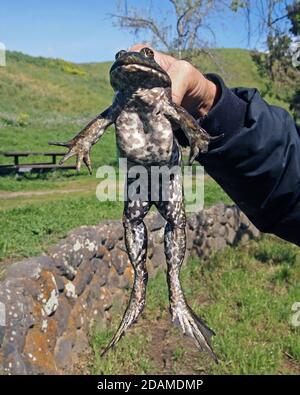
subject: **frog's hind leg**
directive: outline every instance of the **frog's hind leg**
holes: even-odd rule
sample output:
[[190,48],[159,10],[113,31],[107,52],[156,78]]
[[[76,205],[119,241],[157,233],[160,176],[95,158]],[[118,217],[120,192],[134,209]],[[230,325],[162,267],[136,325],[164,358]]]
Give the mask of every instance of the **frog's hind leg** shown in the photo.
[[167,278],[169,291],[170,309],[171,316],[174,323],[179,324],[184,334],[188,335],[192,338],[199,349],[208,351],[212,358],[217,362],[217,358],[211,347],[210,339],[214,332],[206,326],[204,322],[194,313],[187,303],[184,296],[179,277],[182,264],[184,259],[186,247],[186,238],[185,227],[186,223],[185,212],[183,204],[183,195],[180,196],[181,186],[177,184],[175,176],[174,180],[170,182],[170,196],[168,201],[158,203],[157,208],[166,220],[165,234],[164,238],[166,259],[167,263]]
[[148,274],[146,266],[147,244],[147,230],[143,220],[150,207],[150,203],[146,201],[135,200],[125,202],[123,221],[125,232],[125,242],[130,261],[134,270],[134,283],[128,306],[125,312],[120,325],[116,333],[111,341],[102,354],[103,355],[112,347],[117,343],[131,325],[136,322],[143,310],[145,305],[146,293],[146,287],[148,278]]

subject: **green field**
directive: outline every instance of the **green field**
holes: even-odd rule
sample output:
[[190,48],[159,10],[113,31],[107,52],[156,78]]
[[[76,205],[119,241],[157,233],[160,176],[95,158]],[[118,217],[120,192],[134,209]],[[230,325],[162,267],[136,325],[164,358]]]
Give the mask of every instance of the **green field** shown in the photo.
[[[95,330],[91,340],[94,352],[88,367],[91,373],[127,373],[300,373],[300,356],[299,331],[288,324],[292,304],[300,300],[299,278],[300,272],[298,249],[286,243],[267,237],[257,243],[253,242],[247,247],[232,248],[218,254],[207,263],[197,259],[191,259],[184,269],[182,275],[188,300],[192,301],[193,308],[205,318],[218,334],[213,343],[221,362],[218,366],[213,365],[205,355],[196,353],[187,340],[181,339],[179,331],[171,328],[167,313],[166,285],[163,272],[150,282],[147,309],[142,320],[120,344],[115,353],[109,355],[107,359],[100,361],[99,350],[111,334],[111,330]],[[67,140],[80,130],[89,120],[110,104],[113,96],[108,77],[110,63],[74,64],[59,60],[32,57],[14,52],[7,52],[7,67],[0,69],[0,151],[53,151],[53,147],[48,147],[48,141]],[[95,191],[98,181],[94,174],[90,177],[84,168],[81,173],[57,171],[43,175],[13,175],[0,177],[0,271],[11,262],[46,251],[49,246],[67,234],[72,228],[83,225],[94,225],[105,219],[121,217],[122,203],[99,203],[95,196]],[[288,103],[283,102],[279,95],[270,90],[270,84],[259,75],[248,51],[237,49],[216,50],[219,67],[207,57],[196,58],[193,62],[204,72],[216,72],[222,75],[229,86],[246,86],[258,88],[269,102],[288,108]],[[117,164],[114,132],[112,127],[92,150],[92,158],[94,169],[103,164],[112,165]],[[209,206],[221,201],[230,203],[230,199],[214,181],[207,177],[205,183],[205,205]],[[0,163],[12,163],[7,159],[0,158]],[[119,317],[114,317],[115,326]],[[166,355],[161,356],[165,348]]]

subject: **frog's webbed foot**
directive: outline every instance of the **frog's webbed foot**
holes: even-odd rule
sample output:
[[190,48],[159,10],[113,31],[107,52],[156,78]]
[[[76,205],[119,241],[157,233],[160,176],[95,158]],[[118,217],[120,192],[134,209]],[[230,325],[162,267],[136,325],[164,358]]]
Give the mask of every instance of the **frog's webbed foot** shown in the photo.
[[127,250],[132,266],[134,269],[134,283],[129,303],[118,329],[112,340],[102,353],[101,355],[103,355],[119,341],[132,324],[137,321],[145,306],[146,292],[146,288],[148,277],[148,273],[146,267],[147,241],[147,231],[143,219],[149,210],[150,206],[149,202],[135,201],[130,201],[125,203],[124,218],[125,239]]
[[190,148],[189,164],[190,166],[201,152],[202,154],[207,153],[210,142],[216,141],[224,136],[223,134],[216,136],[212,136],[204,129],[200,125],[184,108],[174,103],[170,104],[165,104],[164,110],[164,114],[170,119],[170,121],[179,125],[185,134],[189,142]]
[[144,308],[145,304],[145,299],[147,279],[147,271],[142,276],[135,274],[135,278],[134,285],[131,296],[129,304],[123,317],[120,325],[112,340],[111,340],[109,344],[101,354],[103,357],[109,349],[114,347],[117,343],[122,337],[130,326],[135,323],[142,312]]
[[77,171],[80,171],[82,162],[85,164],[90,174],[92,174],[92,169],[90,155],[91,144],[87,141],[82,138],[75,138],[67,142],[50,142],[47,144],[51,145],[67,147],[69,150],[60,161],[59,164],[62,165],[69,159],[74,156],[77,158],[76,163],[76,167]]
[[210,342],[211,337],[215,334],[211,329],[207,327],[205,323],[195,314],[182,297],[182,299],[175,303],[171,303],[170,310],[172,318],[172,322],[178,325],[179,324],[184,334],[192,338],[198,348],[202,351],[206,350],[217,364],[218,360],[212,349]]

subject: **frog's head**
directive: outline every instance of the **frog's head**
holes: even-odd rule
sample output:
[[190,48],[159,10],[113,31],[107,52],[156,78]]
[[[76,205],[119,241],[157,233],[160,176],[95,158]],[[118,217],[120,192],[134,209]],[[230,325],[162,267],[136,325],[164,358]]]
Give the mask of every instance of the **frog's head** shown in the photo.
[[155,60],[153,51],[149,48],[145,47],[139,52],[128,52],[124,50],[118,52],[115,57],[115,61],[110,70],[110,77],[111,85],[115,91],[135,90],[139,88],[170,87],[171,83],[170,77],[168,75],[159,65]]

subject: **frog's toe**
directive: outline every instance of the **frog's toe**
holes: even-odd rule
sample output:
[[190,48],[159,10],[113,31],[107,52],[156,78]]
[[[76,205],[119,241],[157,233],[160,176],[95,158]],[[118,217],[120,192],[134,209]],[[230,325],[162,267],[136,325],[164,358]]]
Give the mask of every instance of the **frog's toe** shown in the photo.
[[189,165],[192,165],[197,156],[199,155],[200,151],[198,147],[198,146],[194,145],[196,146],[191,147],[190,152],[189,161]]
[[127,309],[124,315],[121,323],[118,329],[113,338],[109,344],[104,350],[101,354],[101,357],[105,355],[109,349],[113,348],[124,335],[131,325],[135,323],[138,319],[144,308],[145,304],[145,298],[143,295],[140,299],[136,294],[135,289],[133,289],[133,294],[130,301]]
[[211,346],[210,342],[211,338],[215,333],[191,310],[188,305],[182,306],[182,304],[178,304],[178,306],[174,306],[171,310],[172,318],[173,323],[179,323],[183,333],[193,339],[198,349],[202,351],[204,350],[207,351],[215,362],[218,363],[218,359]]

